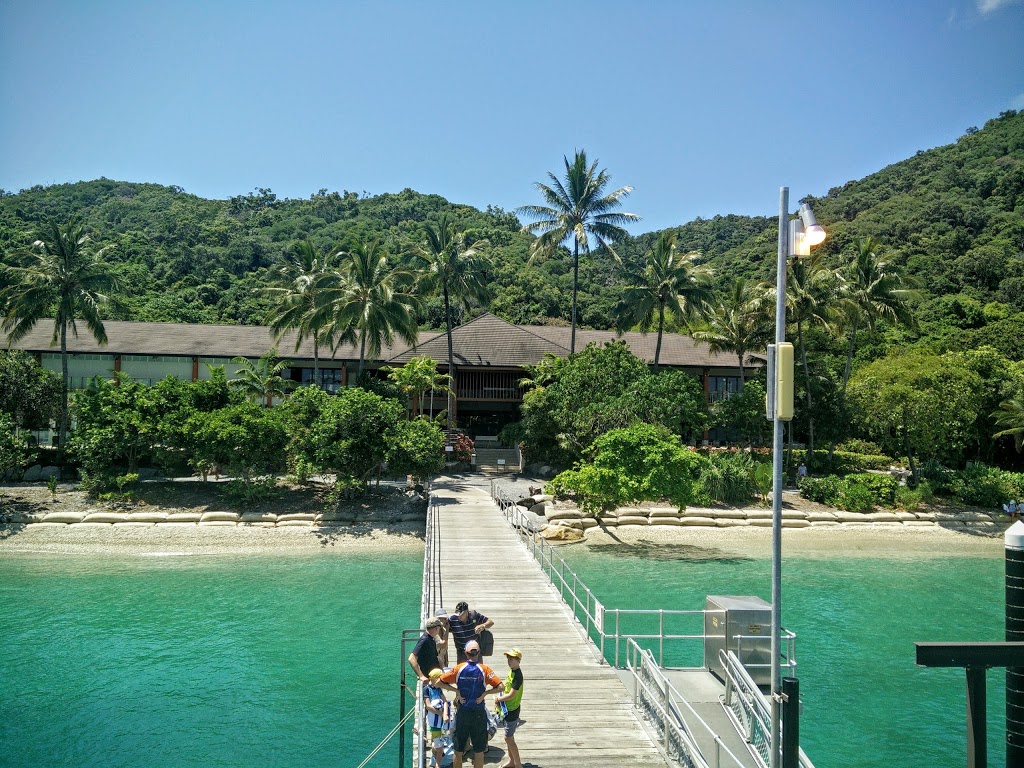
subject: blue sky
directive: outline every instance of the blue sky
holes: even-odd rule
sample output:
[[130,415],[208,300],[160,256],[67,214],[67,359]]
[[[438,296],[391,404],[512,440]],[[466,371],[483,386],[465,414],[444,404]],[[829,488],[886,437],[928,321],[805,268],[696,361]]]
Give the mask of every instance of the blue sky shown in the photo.
[[269,186],[279,197],[306,198],[321,188],[376,194],[410,188],[481,208],[491,204],[507,209],[540,201],[533,187],[578,147],[610,172],[613,187],[634,186],[624,208],[643,217],[634,234],[719,214],[775,215],[782,184],[796,197],[820,194],[928,148],[949,143],[1007,109],[1024,109],[1024,4],[1018,0],[743,1],[531,2],[274,2],[222,0],[199,2],[0,0],[0,188],[15,191],[29,186],[99,178],[174,184],[203,197],[224,198]]

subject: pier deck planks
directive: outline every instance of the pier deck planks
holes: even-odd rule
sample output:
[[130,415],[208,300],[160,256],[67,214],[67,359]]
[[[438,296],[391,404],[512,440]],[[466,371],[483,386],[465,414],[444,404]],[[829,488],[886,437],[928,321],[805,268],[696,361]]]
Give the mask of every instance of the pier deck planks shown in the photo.
[[[583,636],[572,615],[516,533],[507,524],[484,488],[442,481],[433,488],[440,510],[440,561],[445,608],[450,611],[462,600],[494,620],[495,655],[483,659],[502,678],[509,672],[502,652],[514,646],[522,650],[525,687],[522,710],[525,721],[516,735],[524,765],[540,768],[575,768],[668,765],[633,711],[632,699],[613,669],[600,663],[596,651]],[[493,765],[504,759],[504,742],[499,730],[484,763]],[[449,652],[454,663],[454,645]]]

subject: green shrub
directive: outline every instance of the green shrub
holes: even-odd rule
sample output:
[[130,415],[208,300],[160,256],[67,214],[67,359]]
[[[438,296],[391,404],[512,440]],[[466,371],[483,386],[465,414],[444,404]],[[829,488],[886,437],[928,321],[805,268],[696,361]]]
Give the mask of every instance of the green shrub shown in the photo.
[[611,430],[594,441],[594,458],[592,463],[578,465],[576,469],[561,473],[545,486],[548,492],[560,497],[574,496],[581,510],[590,514],[598,514],[629,502],[668,499],[683,509],[694,499],[696,482],[706,464],[706,460],[684,446],[679,439],[664,428],[638,422],[628,428]]
[[837,446],[837,450],[841,452],[879,456],[885,453],[878,444],[870,441],[856,438],[850,438]]
[[895,461],[888,456],[881,454],[863,454],[836,450],[833,456],[831,469],[829,470],[827,451],[814,451],[813,456],[813,462],[808,461],[807,450],[795,449],[793,453],[793,465],[798,465],[802,462],[806,463],[817,471],[829,471],[834,474],[842,475],[867,472],[869,470],[887,470]]
[[888,475],[884,475],[868,473],[847,475],[845,479],[847,485],[857,484],[868,490],[874,503],[880,506],[891,507],[895,504],[896,494],[899,484],[896,479]]
[[758,488],[754,475],[757,464],[749,455],[716,451],[709,456],[709,461],[702,471],[698,480],[697,494],[699,498],[730,504],[741,504],[749,502],[757,496]]
[[847,482],[843,484],[838,501],[838,506],[842,509],[853,512],[870,512],[874,506],[874,501],[871,490],[867,487],[857,482]]
[[1010,473],[979,463],[968,463],[965,469],[953,473],[948,485],[950,493],[965,504],[990,508],[998,508],[1015,494],[1015,483],[1011,480]]
[[833,506],[837,506],[843,486],[842,478],[833,475],[817,478],[802,478],[799,482],[799,490],[802,497],[814,502]]
[[928,504],[933,502],[935,497],[933,489],[930,483],[926,480],[921,480],[914,489],[906,486],[898,486],[896,491],[895,504],[897,508],[909,511],[914,511],[923,504]]

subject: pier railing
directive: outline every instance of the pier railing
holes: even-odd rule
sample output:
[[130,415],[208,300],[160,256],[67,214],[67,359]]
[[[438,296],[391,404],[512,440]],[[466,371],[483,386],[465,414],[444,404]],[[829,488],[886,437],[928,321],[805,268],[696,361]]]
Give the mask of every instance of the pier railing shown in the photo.
[[[753,750],[760,763],[764,766],[769,765],[770,749],[770,703],[767,697],[754,682],[748,672],[733,652],[720,651],[719,660],[726,672],[725,679],[726,689],[723,702],[735,726]],[[815,768],[801,748],[799,754],[799,768]]]
[[[607,608],[556,551],[555,547],[538,535],[539,531],[523,509],[492,482],[491,494],[509,524],[516,530],[568,607],[600,650],[602,658],[617,668],[623,668],[622,659],[628,641],[632,640],[651,651],[658,666],[683,667],[702,667],[704,648],[704,610],[627,609]],[[796,676],[796,635],[783,628],[780,645],[782,656],[780,663],[783,675]],[[735,635],[730,639],[736,642],[739,656],[745,658],[744,648],[764,646],[765,635]],[[762,663],[745,662],[747,669],[770,669],[770,659]]]
[[[688,656],[673,652],[671,647],[685,644],[704,652],[704,610],[608,609],[545,539],[525,511],[492,482],[491,494],[508,523],[516,530],[578,621],[600,651],[602,660],[630,671],[634,678],[634,704],[643,712],[662,740],[661,749],[688,768],[727,768],[743,764],[673,686],[663,670],[667,668],[694,667],[692,651],[689,664],[670,663]],[[737,650],[719,651],[719,662],[725,674],[726,692],[723,702],[735,726],[751,747],[753,756],[767,767],[770,748],[770,704],[750,674],[750,670],[770,670],[770,659],[763,663],[739,662],[747,647],[762,648],[765,635],[737,635],[732,637]],[[796,676],[795,634],[783,628],[780,639],[782,675]],[[714,753],[706,759],[698,749],[693,734],[704,728],[715,744]],[[800,768],[814,768],[801,749]],[[640,632],[629,628],[644,620],[647,626]],[[679,631],[680,624],[697,627],[697,631]]]
[[[655,661],[651,651],[640,647],[633,639],[628,639],[626,649],[626,667],[633,676],[634,706],[642,712],[660,740],[661,749],[678,763],[689,768],[742,768],[746,764],[732,752],[715,732],[678,691]],[[697,744],[697,734],[702,732],[713,741],[714,751],[708,756],[703,755]]]

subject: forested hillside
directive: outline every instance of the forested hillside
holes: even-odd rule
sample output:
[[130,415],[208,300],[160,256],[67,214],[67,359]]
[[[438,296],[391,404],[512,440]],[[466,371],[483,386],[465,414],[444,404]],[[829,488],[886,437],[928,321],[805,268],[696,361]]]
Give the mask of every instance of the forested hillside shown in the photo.
[[[258,289],[266,283],[267,272],[296,240],[308,238],[321,248],[340,247],[352,238],[379,238],[396,257],[421,238],[421,226],[446,212],[467,230],[469,240],[488,238],[493,295],[490,311],[517,323],[568,323],[571,288],[570,261],[555,259],[526,270],[530,236],[519,233],[520,223],[515,214],[491,207],[484,211],[411,190],[374,196],[320,190],[307,199],[279,199],[266,188],[225,200],[205,200],[173,186],[102,180],[0,193],[0,247],[6,258],[29,243],[34,227],[44,219],[80,216],[98,244],[114,246],[110,254],[124,290],[123,304],[112,316],[123,320],[264,323],[269,300]],[[831,236],[824,247],[827,262],[836,266],[850,259],[858,238],[871,235],[894,263],[919,280],[923,298],[914,307],[921,326],[902,341],[927,344],[935,349],[990,344],[1015,361],[1024,358],[1024,316],[1016,311],[1024,289],[1024,113],[1009,112],[966,134],[955,144],[926,151],[810,201]],[[722,288],[733,275],[765,280],[774,276],[776,219],[724,215],[685,223],[677,229],[680,250],[699,250]],[[622,285],[621,271],[607,254],[595,253],[581,264],[580,325],[610,329]],[[621,244],[620,253],[627,262],[639,260],[659,235],[652,231]],[[420,320],[424,326],[441,326],[439,301],[428,302]],[[536,202],[532,188],[522,189],[523,204]],[[628,169],[616,169],[616,177],[628,181]]]

